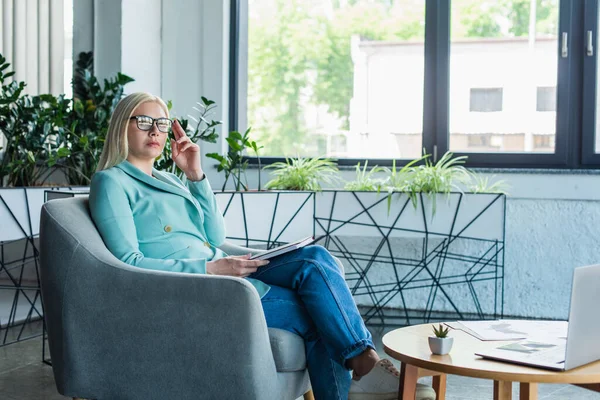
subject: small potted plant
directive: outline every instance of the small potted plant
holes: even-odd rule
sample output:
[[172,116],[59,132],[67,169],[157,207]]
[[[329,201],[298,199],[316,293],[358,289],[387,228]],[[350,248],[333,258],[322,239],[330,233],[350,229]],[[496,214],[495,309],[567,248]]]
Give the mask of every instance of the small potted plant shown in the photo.
[[453,343],[453,338],[448,336],[449,328],[439,324],[439,327],[432,325],[435,336],[430,336],[428,339],[430,349],[433,354],[441,355],[445,355],[449,353],[452,347]]

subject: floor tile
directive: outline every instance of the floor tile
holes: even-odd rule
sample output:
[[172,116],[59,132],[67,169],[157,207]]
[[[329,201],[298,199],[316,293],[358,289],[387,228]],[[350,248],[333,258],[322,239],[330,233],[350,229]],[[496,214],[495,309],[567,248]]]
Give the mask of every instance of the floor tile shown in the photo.
[[[68,399],[58,394],[55,386],[51,367],[41,363],[41,337],[0,348],[0,399],[5,400],[63,400]],[[448,376],[446,400],[491,400],[493,396],[493,383],[488,380],[457,376]],[[600,394],[569,385],[556,385],[540,384],[539,389],[539,400],[600,400]],[[382,330],[372,329],[373,336],[376,347],[381,356],[386,356],[381,345]],[[518,384],[513,384],[513,399],[518,399]],[[431,385],[431,378],[425,377],[419,381]],[[395,365],[399,367],[400,363],[394,360]]]

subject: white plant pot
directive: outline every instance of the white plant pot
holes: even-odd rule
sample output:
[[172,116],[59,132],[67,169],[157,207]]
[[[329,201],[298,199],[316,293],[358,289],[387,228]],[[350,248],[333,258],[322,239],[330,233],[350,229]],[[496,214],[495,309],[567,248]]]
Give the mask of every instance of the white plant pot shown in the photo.
[[428,340],[430,349],[433,354],[440,355],[444,355],[448,354],[451,350],[453,343],[453,338],[451,337],[442,338],[434,337],[429,337]]

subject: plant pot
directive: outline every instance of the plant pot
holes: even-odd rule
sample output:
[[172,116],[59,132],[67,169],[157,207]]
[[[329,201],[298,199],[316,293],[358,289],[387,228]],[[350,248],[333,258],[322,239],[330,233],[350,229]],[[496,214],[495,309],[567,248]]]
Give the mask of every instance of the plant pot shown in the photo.
[[451,350],[453,343],[453,338],[451,337],[442,338],[434,337],[429,337],[428,340],[430,349],[433,354],[440,355],[444,355],[448,354]]

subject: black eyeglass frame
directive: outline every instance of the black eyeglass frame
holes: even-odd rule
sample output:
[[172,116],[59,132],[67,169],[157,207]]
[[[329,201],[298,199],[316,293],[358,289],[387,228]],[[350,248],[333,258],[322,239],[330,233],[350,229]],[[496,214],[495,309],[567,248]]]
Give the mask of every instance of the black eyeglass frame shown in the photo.
[[[173,122],[171,119],[163,117],[155,118],[145,115],[136,115],[138,116],[134,116],[130,117],[130,121],[131,120],[135,119],[137,128],[143,131],[148,131],[152,130],[152,128],[156,123],[157,130],[160,132],[164,133],[168,133],[171,129]],[[140,118],[147,118],[152,121],[152,123],[148,129],[141,128],[140,125]],[[168,121],[169,125],[169,127],[166,131],[162,131],[159,126],[157,122],[161,120],[163,120]]]

